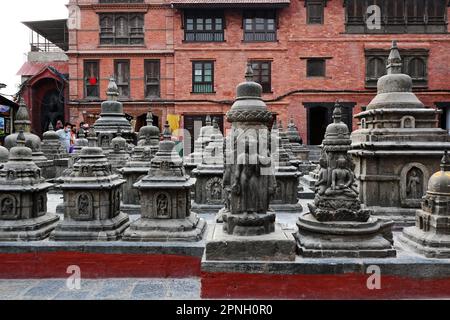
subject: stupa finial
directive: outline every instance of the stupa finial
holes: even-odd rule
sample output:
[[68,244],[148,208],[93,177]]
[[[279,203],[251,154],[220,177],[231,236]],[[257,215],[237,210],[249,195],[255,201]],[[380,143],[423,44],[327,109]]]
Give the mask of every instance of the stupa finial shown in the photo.
[[107,90],[107,94],[108,100],[114,101],[117,100],[117,99],[119,95],[119,91],[115,78],[112,76],[111,75]]
[[388,60],[387,71],[388,69],[388,74],[397,74],[402,73],[402,61],[397,44],[397,40],[393,40],[392,43],[390,54]]
[[441,161],[441,170],[444,171],[450,171],[450,158],[448,152],[448,150],[445,150],[444,153],[443,157]]
[[164,126],[163,135],[163,139],[166,140],[171,140],[172,134],[169,123],[167,120]]
[[336,101],[334,108],[333,115],[334,123],[340,123],[342,119],[342,108],[338,101]]
[[212,116],[208,115],[206,117],[206,126],[211,126],[212,124],[211,117]]
[[146,122],[147,122],[147,126],[153,125],[153,115],[150,108],[149,109],[147,113]]
[[212,125],[213,123],[213,128],[215,129],[219,129],[219,125],[216,117],[213,118],[213,122]]
[[17,146],[23,146],[21,147],[25,146],[26,140],[24,133],[23,129],[22,131],[21,129],[17,137]]
[[252,65],[253,64],[249,63],[247,64],[247,68],[245,76],[246,81],[249,81],[247,82],[253,81],[254,72],[253,71]]
[[52,122],[50,122],[48,127],[48,131],[54,131],[54,128]]
[[85,132],[83,128],[80,128],[78,133],[78,137],[81,138],[85,138]]

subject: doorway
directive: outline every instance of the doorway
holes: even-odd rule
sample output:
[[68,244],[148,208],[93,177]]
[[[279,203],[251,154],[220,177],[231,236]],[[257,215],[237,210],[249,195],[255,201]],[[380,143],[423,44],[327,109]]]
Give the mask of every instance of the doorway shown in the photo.
[[40,118],[41,125],[39,133],[42,133],[47,131],[51,122],[53,128],[56,128],[56,123],[60,120],[63,124],[65,119],[64,114],[64,96],[61,92],[56,89],[46,91],[42,100],[41,107],[41,120]]

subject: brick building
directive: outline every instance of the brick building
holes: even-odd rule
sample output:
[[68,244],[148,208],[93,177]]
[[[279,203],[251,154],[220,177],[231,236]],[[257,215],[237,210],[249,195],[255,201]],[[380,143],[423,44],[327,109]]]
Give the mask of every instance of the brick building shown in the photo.
[[[79,8],[80,26],[69,30],[69,96],[67,108],[71,122],[94,121],[100,110],[100,102],[104,99],[109,77],[115,74],[122,96],[126,113],[134,118],[136,130],[144,123],[147,110],[150,105],[160,127],[169,116],[172,123],[179,120],[179,126],[193,131],[194,123],[208,114],[217,116],[226,129],[230,126],[223,119],[235,95],[235,86],[242,81],[246,64],[252,62],[256,80],[263,85],[265,99],[276,117],[286,123],[292,115],[303,138],[309,144],[319,144],[331,117],[332,106],[338,98],[346,108],[346,122],[355,128],[357,124],[352,115],[361,111],[375,95],[377,78],[385,73],[385,64],[392,39],[397,39],[403,56],[405,71],[413,77],[416,93],[427,106],[444,109],[439,125],[450,130],[450,37],[447,19],[449,12],[449,0],[180,0],[70,0],[69,4]],[[381,28],[372,30],[365,22],[366,7],[376,3],[381,9]]]

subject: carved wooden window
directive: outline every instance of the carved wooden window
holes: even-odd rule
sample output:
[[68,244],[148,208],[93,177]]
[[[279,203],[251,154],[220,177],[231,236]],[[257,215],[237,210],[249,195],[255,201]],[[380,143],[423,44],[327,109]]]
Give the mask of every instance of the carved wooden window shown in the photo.
[[129,60],[116,60],[115,63],[115,77],[116,81],[119,91],[119,97],[122,98],[129,98],[130,96],[130,64]]
[[99,3],[109,4],[114,3],[144,3],[144,0],[99,0]]
[[[402,57],[402,72],[411,76],[413,83],[413,87],[418,88],[426,88],[428,85],[428,73],[427,69],[428,61],[428,50],[424,49],[411,49],[407,50],[399,50]],[[379,78],[387,73],[386,67],[389,54],[389,50],[371,50],[366,50],[366,88],[376,88],[377,82]]]
[[276,12],[272,10],[266,10],[264,11],[246,11],[244,14],[243,24],[244,34],[244,41],[249,42],[255,42],[259,41],[268,42],[276,41],[277,39],[276,28],[277,30],[276,21]]
[[326,4],[326,0],[306,0],[305,3],[307,18],[307,23],[310,24],[323,24],[324,22],[324,8]]
[[214,93],[214,63],[211,61],[193,61],[193,93]]
[[99,61],[84,61],[84,92],[85,98],[99,98],[100,96],[99,91],[100,93],[99,87],[100,83],[99,72]]
[[325,77],[326,71],[326,61],[325,59],[317,58],[313,58],[311,59],[307,59],[307,77]]
[[[447,12],[448,0],[345,0],[344,4],[346,12],[346,29],[348,33],[447,33]],[[372,5],[377,5],[381,10],[381,25],[379,28],[369,29],[366,24],[366,19],[373,14],[367,14],[367,8]]]
[[271,61],[249,61],[252,65],[253,73],[253,80],[261,85],[264,93],[269,93],[272,91],[271,82]]
[[185,13],[184,22],[185,41],[192,42],[220,42],[224,41],[224,33],[225,23],[224,19],[223,12],[217,11],[197,11],[193,12],[189,11]]
[[146,84],[145,91],[146,97],[154,98],[156,97],[160,97],[160,60],[145,60],[145,86]]
[[115,14],[100,14],[100,44],[107,45],[136,45],[144,43],[144,15],[140,13],[119,13]]

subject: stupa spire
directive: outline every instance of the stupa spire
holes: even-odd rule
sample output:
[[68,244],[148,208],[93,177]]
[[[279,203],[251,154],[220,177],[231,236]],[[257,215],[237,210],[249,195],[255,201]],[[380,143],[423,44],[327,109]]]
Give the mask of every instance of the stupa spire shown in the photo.
[[115,78],[112,76],[111,75],[109,82],[106,94],[107,94],[108,100],[112,101],[116,101],[119,95],[119,91]]
[[341,105],[336,101],[334,108],[333,115],[334,123],[338,123],[342,122],[342,112]]
[[254,72],[252,67],[251,63],[248,63],[247,66],[247,68],[245,76],[246,81],[249,81],[247,82],[253,81]]
[[169,123],[167,120],[166,123],[164,126],[163,135],[163,139],[167,141],[167,140],[170,141],[172,136],[172,134]]
[[444,153],[443,157],[441,161],[441,170],[444,171],[450,171],[450,158],[448,152],[448,150],[445,150]]
[[397,42],[395,39],[392,43],[390,54],[388,58],[387,73],[390,74],[398,74],[402,73],[402,60],[398,49]]
[[22,131],[21,129],[20,132],[18,136],[17,137],[17,146],[21,146],[21,147],[25,146],[26,140],[24,133],[23,129]]

